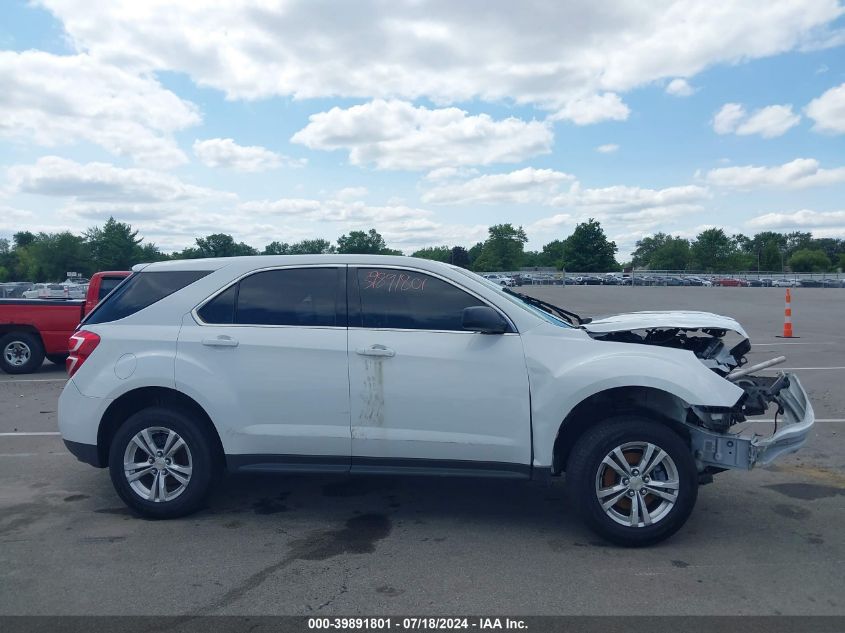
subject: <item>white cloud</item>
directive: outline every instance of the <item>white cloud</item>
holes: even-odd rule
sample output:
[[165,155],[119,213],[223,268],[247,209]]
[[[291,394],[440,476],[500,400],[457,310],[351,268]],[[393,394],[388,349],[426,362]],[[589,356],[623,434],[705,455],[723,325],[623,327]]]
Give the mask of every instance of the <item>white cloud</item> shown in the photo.
[[284,199],[249,201],[238,205],[237,210],[248,213],[251,218],[260,218],[272,224],[279,220],[296,220],[331,225],[330,231],[343,231],[376,228],[390,246],[401,248],[408,253],[415,249],[436,244],[471,244],[483,239],[487,231],[486,225],[445,224],[437,221],[430,210],[402,205],[370,205],[362,201],[331,199],[324,200],[310,199]]
[[350,164],[359,165],[373,164],[380,169],[420,170],[467,165],[515,162],[550,151],[554,135],[546,123],[535,121],[527,122],[513,117],[498,121],[485,114],[471,115],[457,108],[427,109],[402,101],[375,101],[345,109],[337,107],[310,116],[308,125],[293,136],[291,141],[314,149],[331,150],[340,149],[348,151]]
[[779,166],[767,167],[749,165],[743,166],[719,168],[708,171],[705,176],[706,183],[719,187],[739,189],[753,189],[762,187],[801,188],[829,185],[845,182],[845,167],[826,169],[820,167],[820,162],[814,159],[799,158]]
[[583,211],[607,213],[627,213],[650,209],[657,209],[672,213],[686,212],[700,209],[700,203],[709,197],[708,189],[695,185],[689,185],[655,189],[620,185],[601,188],[582,188],[578,182],[568,191],[549,201],[552,206],[579,209]]
[[596,151],[600,153],[615,153],[619,148],[619,144],[604,144],[597,147]]
[[553,120],[569,120],[578,125],[587,125],[609,120],[625,121],[630,113],[630,109],[616,93],[605,93],[591,95],[586,97],[570,100],[563,107],[550,117]]
[[691,96],[697,90],[691,86],[684,78],[676,78],[669,82],[665,90],[667,94],[674,96],[682,97]]
[[257,0],[217,3],[211,11],[204,3],[118,0],[92,10],[90,0],[39,0],[61,20],[72,45],[103,60],[146,71],[168,70],[187,73],[197,84],[222,89],[228,97],[253,99],[271,96],[431,99],[438,103],[511,99],[557,110],[581,96],[625,91],[662,79],[692,76],[713,64],[734,63],[794,50],[836,44],[835,22],[844,12],[837,0],[794,0],[721,3],[716,11],[711,3],[676,0],[646,6],[633,0],[605,4],[587,0],[532,5],[530,9],[515,12],[512,3],[484,4],[482,19],[477,5],[447,1],[386,3],[375,0],[328,6],[310,1],[274,3]]
[[777,230],[782,229],[807,229],[821,227],[842,227],[845,231],[845,210],[826,212],[819,212],[806,209],[787,213],[769,213],[754,217],[747,222],[748,226],[757,229]]
[[367,188],[362,186],[356,187],[349,187],[338,190],[334,195],[334,199],[345,201],[360,199],[366,197],[369,193]]
[[755,111],[751,116],[740,124],[736,130],[736,135],[752,135],[757,134],[765,138],[772,138],[780,136],[800,122],[800,116],[793,113],[791,105],[771,105]]
[[32,142],[45,146],[56,146],[83,141],[96,144],[119,156],[128,156],[143,164],[167,167],[186,162],[186,157],[172,136],[174,132],[199,123],[201,118],[197,107],[164,88],[152,77],[130,73],[116,66],[106,64],[87,54],[60,56],[38,51],[0,51],[0,85],[2,89],[0,100],[0,136]]
[[21,230],[23,223],[30,224],[33,216],[31,211],[15,208],[5,205],[0,205],[0,231],[14,231]]
[[772,138],[780,136],[800,122],[801,117],[793,112],[791,105],[772,105],[756,110],[749,116],[742,105],[735,103],[728,103],[723,106],[715,116],[713,122],[713,128],[715,132],[722,135],[733,133],[740,135],[759,135],[764,138]]
[[306,164],[304,160],[295,160],[260,146],[243,146],[236,144],[232,138],[214,138],[203,140],[197,139],[193,144],[193,151],[197,158],[204,164],[211,167],[231,168],[237,171],[248,172],[258,172],[285,166],[296,167]]
[[746,117],[746,112],[741,104],[733,103],[727,103],[717,112],[713,120],[713,128],[716,133],[721,135],[733,133],[741,120]]
[[819,97],[811,101],[805,108],[805,114],[815,122],[813,131],[837,134],[845,133],[845,82],[839,86],[829,89]]
[[546,202],[555,194],[562,183],[575,181],[573,175],[549,169],[536,169],[530,167],[508,173],[483,175],[463,182],[442,184],[427,191],[421,196],[424,202],[439,204],[484,203],[513,203]]
[[[711,196],[704,186],[691,185],[654,189],[621,185],[602,188],[585,188],[572,175],[548,169],[526,168],[508,173],[485,175],[463,181],[451,181],[436,185],[421,194],[424,202],[438,204],[537,204],[566,210],[568,212],[556,215],[557,221],[567,221],[571,218],[592,216],[640,222],[674,218],[702,210],[701,203]],[[549,224],[549,217],[538,222]],[[569,185],[565,190],[559,191],[563,184]]]
[[118,203],[139,204],[211,199],[220,200],[230,200],[235,197],[231,194],[188,184],[169,174],[140,168],[119,168],[107,163],[94,162],[83,164],[55,156],[45,156],[32,165],[18,165],[8,168],[7,173],[10,190],[17,192],[69,198],[88,203]]

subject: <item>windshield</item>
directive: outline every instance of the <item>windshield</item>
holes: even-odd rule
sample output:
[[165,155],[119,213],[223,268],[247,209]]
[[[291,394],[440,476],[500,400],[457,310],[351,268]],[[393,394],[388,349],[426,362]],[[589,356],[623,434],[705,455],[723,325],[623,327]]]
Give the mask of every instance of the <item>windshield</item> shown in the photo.
[[454,269],[476,281],[480,282],[489,288],[499,293],[499,295],[520,308],[537,316],[554,325],[569,328],[573,327],[573,325],[558,317],[525,302],[515,295],[507,292],[503,286],[471,271],[459,267],[453,266]]

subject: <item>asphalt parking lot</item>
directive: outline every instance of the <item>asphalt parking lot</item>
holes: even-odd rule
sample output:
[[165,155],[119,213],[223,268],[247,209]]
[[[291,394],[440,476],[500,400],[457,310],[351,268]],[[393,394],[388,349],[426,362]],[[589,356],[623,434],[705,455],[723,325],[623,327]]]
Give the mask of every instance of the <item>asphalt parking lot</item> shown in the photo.
[[768,288],[557,287],[533,287],[525,290],[587,316],[646,309],[701,309],[735,316],[748,330],[753,341],[752,362],[784,354],[810,393],[819,423],[804,451],[753,473],[727,472],[700,490],[697,508],[686,527],[669,541],[649,549],[623,550],[598,541],[570,512],[560,481],[551,486],[509,481],[323,476],[240,476],[227,478],[202,512],[179,521],[149,522],[132,516],[114,493],[107,472],[81,464],[66,452],[56,432],[56,400],[64,382],[63,369],[46,363],[36,375],[0,377],[0,614],[622,614],[845,614],[845,591],[842,584],[845,544],[845,290],[797,289],[792,292],[796,340],[778,339],[783,319],[783,290]]

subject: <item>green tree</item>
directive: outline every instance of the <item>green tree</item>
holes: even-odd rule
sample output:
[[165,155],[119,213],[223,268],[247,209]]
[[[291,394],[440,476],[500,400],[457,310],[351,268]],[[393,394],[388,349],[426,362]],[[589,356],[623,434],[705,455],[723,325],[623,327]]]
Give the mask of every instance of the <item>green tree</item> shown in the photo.
[[61,281],[65,279],[68,272],[77,272],[84,275],[90,275],[93,271],[92,261],[85,240],[81,237],[67,231],[58,233],[39,233],[25,246],[14,248],[18,259],[18,272],[21,277],[36,281]]
[[94,227],[87,230],[85,236],[94,267],[98,270],[127,270],[140,261],[141,257],[140,243],[144,240],[138,237],[138,231],[133,229],[129,224],[118,222],[111,216],[102,228]]
[[789,260],[789,265],[793,272],[825,272],[831,268],[831,262],[823,250],[800,249],[794,252]]
[[550,267],[555,267],[559,269],[563,269],[564,240],[556,239],[544,245],[542,249],[542,265]]
[[469,268],[471,263],[470,255],[466,248],[460,246],[456,246],[451,249],[449,263],[462,268]]
[[145,263],[167,260],[171,258],[167,254],[163,253],[155,243],[150,242],[141,246],[139,250],[138,261],[140,263]]
[[447,246],[441,246],[439,247],[426,247],[413,252],[411,256],[448,263],[450,261],[451,253],[451,249]]
[[367,232],[361,231],[352,231],[347,235],[341,235],[337,241],[337,252],[344,254],[395,254],[402,255],[401,251],[388,249],[382,236],[375,229],[371,229]]
[[680,237],[667,236],[663,244],[652,253],[650,258],[649,267],[654,270],[686,270],[688,266],[690,257],[690,244],[688,240]]
[[261,255],[285,255],[290,254],[290,244],[277,241],[273,241],[264,248]]
[[468,253],[470,261],[469,264],[469,268],[475,270],[475,263],[480,256],[484,246],[483,242],[478,242],[473,246],[469,249]]
[[742,254],[735,241],[719,228],[712,228],[703,231],[697,236],[690,246],[691,268],[711,272],[726,272],[742,268]]
[[226,257],[257,255],[257,251],[252,247],[242,242],[235,242],[231,235],[219,233],[209,235],[204,238],[196,238],[196,248],[187,248],[179,256],[185,258]]
[[655,268],[652,264],[652,259],[654,252],[663,247],[671,236],[665,233],[659,232],[651,236],[647,236],[642,238],[635,243],[635,249],[632,254],[632,264],[637,267],[644,267]]
[[17,232],[13,235],[13,239],[15,248],[20,248],[25,247],[35,241],[36,237],[32,232],[26,231]]
[[527,237],[522,227],[514,228],[510,223],[494,225],[488,228],[488,239],[484,242],[479,255],[473,265],[474,270],[485,271],[511,271],[518,270],[522,264],[524,245],[527,241]]
[[750,257],[752,262],[752,267],[757,270],[768,271],[776,271],[782,269],[783,255],[786,251],[787,245],[787,240],[785,235],[780,233],[769,231],[766,231],[755,234],[751,240],[742,248]]
[[618,270],[619,266],[615,259],[615,255],[618,249],[615,242],[608,240],[601,225],[597,220],[591,218],[586,222],[578,224],[573,233],[564,242],[562,260],[565,269],[574,272],[602,272]]
[[325,254],[335,252],[335,248],[328,240],[322,239],[308,239],[292,244],[284,243],[276,241],[272,242],[265,247],[262,253],[264,255],[291,255],[314,254]]

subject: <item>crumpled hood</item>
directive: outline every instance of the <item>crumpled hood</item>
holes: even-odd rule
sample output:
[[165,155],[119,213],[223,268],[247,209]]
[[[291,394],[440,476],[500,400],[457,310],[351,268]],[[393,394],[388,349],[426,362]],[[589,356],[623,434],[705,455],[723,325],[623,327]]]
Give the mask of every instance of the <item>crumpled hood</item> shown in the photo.
[[661,328],[677,328],[685,330],[716,329],[726,330],[735,332],[744,338],[748,338],[747,333],[739,323],[733,318],[706,312],[696,311],[642,311],[597,318],[581,326],[586,330],[593,333],[604,333]]

